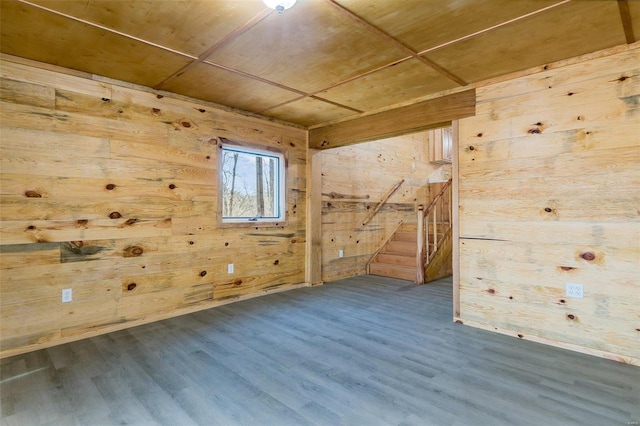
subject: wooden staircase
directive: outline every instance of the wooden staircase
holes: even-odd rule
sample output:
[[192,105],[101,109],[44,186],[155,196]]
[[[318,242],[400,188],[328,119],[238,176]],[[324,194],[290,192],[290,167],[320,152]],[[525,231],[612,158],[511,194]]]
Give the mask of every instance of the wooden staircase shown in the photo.
[[369,274],[395,278],[413,281],[416,279],[416,245],[417,237],[416,224],[402,224],[400,228],[394,233],[392,237],[382,248],[374,258],[369,267]]
[[418,223],[401,223],[379,250],[372,257],[367,265],[367,274],[383,276],[407,280],[422,284],[450,275],[452,271],[452,236],[450,203],[451,197],[450,181],[442,187],[425,211],[421,205],[418,211]]

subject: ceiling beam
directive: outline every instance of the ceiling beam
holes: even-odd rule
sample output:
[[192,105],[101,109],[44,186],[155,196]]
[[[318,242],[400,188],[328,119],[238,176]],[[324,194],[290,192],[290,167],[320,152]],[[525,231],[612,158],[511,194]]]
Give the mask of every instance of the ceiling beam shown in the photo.
[[633,44],[636,40],[633,29],[631,13],[630,13],[628,1],[626,0],[618,0],[618,5],[621,19],[624,31],[627,44]]
[[309,130],[309,149],[327,149],[391,137],[446,125],[451,121],[475,115],[475,104],[476,100],[475,89],[465,91],[369,115],[363,116],[350,120]]

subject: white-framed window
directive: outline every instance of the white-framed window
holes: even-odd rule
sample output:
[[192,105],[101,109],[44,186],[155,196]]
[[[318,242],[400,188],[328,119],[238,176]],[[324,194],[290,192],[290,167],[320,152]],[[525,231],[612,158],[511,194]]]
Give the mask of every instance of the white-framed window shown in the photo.
[[220,217],[223,223],[245,223],[252,224],[270,222],[284,222],[286,210],[286,154],[280,151],[272,148],[258,146],[242,142],[231,141],[220,137],[219,166],[220,177],[219,182]]

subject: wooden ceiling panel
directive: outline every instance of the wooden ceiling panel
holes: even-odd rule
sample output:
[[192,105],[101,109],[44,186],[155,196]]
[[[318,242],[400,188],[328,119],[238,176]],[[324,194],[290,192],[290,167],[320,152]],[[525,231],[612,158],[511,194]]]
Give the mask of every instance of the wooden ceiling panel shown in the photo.
[[454,1],[432,0],[373,1],[368,0],[336,0],[343,6],[400,41],[417,52],[419,52],[485,29],[560,2],[562,0],[458,0]]
[[186,58],[91,26],[67,19],[31,6],[11,1],[0,1],[1,13],[0,22],[2,52],[35,60],[147,86],[152,86],[188,63]]
[[636,1],[629,1],[627,2],[629,9],[634,39],[634,41],[640,41],[640,2]]
[[626,43],[625,36],[616,1],[595,1],[571,2],[545,12],[541,13],[461,42],[455,43],[429,53],[425,56],[469,82],[475,82],[563,59]]
[[377,109],[411,100],[419,97],[426,93],[433,93],[452,88],[457,86],[457,84],[443,76],[416,59],[411,59],[360,78],[320,93],[317,95],[323,98],[364,111]]
[[72,16],[188,54],[198,56],[231,32],[267,8],[261,0],[242,0],[191,1],[187,0],[157,1],[87,0],[68,0],[62,1],[40,0],[32,0],[32,2],[68,15]]
[[299,0],[294,7],[279,14],[266,8],[261,0],[0,0],[0,50],[4,53],[173,92],[309,126],[357,116],[361,110],[368,114],[417,101],[462,84],[471,83],[637,40],[640,36],[640,1],[586,0]]
[[349,78],[391,63],[408,55],[389,41],[372,33],[332,7],[324,1],[299,1],[294,7],[281,14],[273,13],[254,27],[212,54],[207,60],[251,74],[258,75],[272,81],[307,92],[317,91]]
[[282,120],[300,124],[304,126],[310,126],[314,124],[327,122],[347,117],[355,114],[353,111],[319,100],[311,98],[303,98],[303,99],[266,111],[262,114]]
[[267,108],[293,99],[300,96],[299,94],[271,85],[205,64],[199,64],[191,68],[187,72],[165,84],[162,89],[177,93],[256,113]]

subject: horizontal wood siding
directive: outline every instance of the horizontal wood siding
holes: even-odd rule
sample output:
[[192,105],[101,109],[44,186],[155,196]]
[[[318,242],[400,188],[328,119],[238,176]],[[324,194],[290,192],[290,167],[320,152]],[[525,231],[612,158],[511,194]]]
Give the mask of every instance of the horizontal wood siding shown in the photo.
[[[640,202],[640,50],[637,45],[624,52],[482,87],[477,90],[477,116],[460,120],[459,172],[460,224],[460,319],[466,323],[631,363],[640,364]],[[578,283],[584,286],[584,299],[566,297],[566,283]]]
[[[416,204],[427,204],[427,178],[439,165],[428,163],[428,139],[425,131],[409,135],[321,151],[322,170],[322,281],[328,281],[364,274],[366,263],[401,221],[407,223],[416,222]],[[403,178],[403,183],[364,227],[363,222],[384,196]],[[339,257],[339,250],[344,250],[344,258]]]
[[[306,134],[304,130],[237,114],[194,101],[161,96],[145,91],[41,69],[4,60],[0,70],[2,140],[1,144],[0,209],[0,349],[3,356],[76,339],[295,286],[304,283],[305,236]],[[288,150],[287,226],[219,229],[217,217],[217,140],[220,136]],[[73,302],[61,304],[61,289],[73,289]],[[235,263],[235,273],[227,274],[227,263]]]

